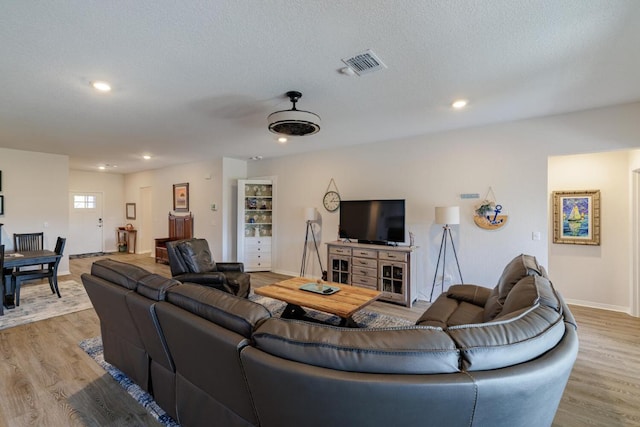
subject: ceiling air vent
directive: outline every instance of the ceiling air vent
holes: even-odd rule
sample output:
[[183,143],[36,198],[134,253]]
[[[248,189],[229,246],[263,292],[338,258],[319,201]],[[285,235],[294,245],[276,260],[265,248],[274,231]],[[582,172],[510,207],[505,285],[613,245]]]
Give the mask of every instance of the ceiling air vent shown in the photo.
[[385,64],[380,59],[372,50],[367,50],[348,58],[343,58],[342,61],[353,70],[356,74],[361,75],[370,73],[387,68]]

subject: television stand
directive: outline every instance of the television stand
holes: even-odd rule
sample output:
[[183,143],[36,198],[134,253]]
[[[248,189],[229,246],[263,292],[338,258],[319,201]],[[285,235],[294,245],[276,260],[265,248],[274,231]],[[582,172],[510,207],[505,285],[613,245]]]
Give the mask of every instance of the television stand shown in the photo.
[[403,304],[410,308],[416,296],[416,280],[415,253],[416,247],[402,246],[383,246],[372,244],[338,241],[328,243],[328,281],[373,289],[382,292],[380,300]]

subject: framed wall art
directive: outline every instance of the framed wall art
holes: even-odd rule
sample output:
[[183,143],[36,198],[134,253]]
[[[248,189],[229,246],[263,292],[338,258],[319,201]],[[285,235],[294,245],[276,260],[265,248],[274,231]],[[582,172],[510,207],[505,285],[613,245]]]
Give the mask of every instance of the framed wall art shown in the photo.
[[189,211],[189,183],[183,183],[179,184],[173,184],[173,210],[177,212],[185,212]]
[[587,190],[583,191],[553,191],[553,243],[585,245],[600,245],[600,190]]
[[4,196],[0,195],[0,215],[4,215]]
[[135,220],[136,218],[136,204],[134,203],[126,203],[126,219],[130,219]]

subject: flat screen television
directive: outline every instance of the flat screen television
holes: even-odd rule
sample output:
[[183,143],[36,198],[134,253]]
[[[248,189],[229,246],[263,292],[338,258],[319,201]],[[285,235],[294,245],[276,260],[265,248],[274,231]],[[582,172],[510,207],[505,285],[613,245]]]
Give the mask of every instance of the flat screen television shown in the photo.
[[356,240],[360,243],[385,244],[394,244],[405,241],[405,200],[356,200],[340,202],[340,213],[339,238],[351,240]]

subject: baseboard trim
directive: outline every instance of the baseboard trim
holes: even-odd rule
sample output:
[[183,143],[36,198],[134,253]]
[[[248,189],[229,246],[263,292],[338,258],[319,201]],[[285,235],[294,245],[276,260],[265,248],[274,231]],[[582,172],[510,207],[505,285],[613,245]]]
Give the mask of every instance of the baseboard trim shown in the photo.
[[573,299],[566,299],[567,304],[599,309],[620,312],[630,314],[630,307],[626,306],[620,306],[608,304],[597,303],[590,301],[581,300]]

